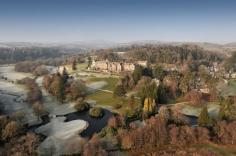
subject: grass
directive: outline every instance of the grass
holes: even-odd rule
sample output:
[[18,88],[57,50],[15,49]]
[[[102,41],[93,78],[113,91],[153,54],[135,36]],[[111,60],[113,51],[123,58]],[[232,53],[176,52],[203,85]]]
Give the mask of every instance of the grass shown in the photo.
[[234,147],[226,146],[218,145],[210,143],[208,144],[196,144],[192,146],[198,149],[206,149],[210,151],[212,151],[220,155],[225,156],[231,156],[236,155],[236,148]]
[[81,71],[82,70],[86,70],[88,66],[88,64],[86,63],[80,63],[76,65],[78,71],[79,69]]
[[[101,106],[106,107],[113,111],[118,113],[123,114],[129,109],[128,100],[128,98],[124,98],[114,97],[112,93],[101,91],[97,91],[87,96],[86,99],[92,100],[96,101],[96,104]],[[140,103],[140,102],[137,98],[136,100],[136,105],[139,105]],[[121,108],[115,108],[117,104],[121,106]],[[111,88],[113,87],[108,87],[108,89]]]
[[121,98],[117,98],[113,97],[113,94],[108,92],[107,92],[100,91],[96,92],[87,96],[87,99],[95,100],[97,104],[102,105],[114,106],[116,104],[120,104],[122,100]]
[[219,105],[219,103],[215,102],[209,102],[200,106],[195,106],[188,104],[181,104],[180,109],[181,107],[181,112],[184,114],[188,115],[199,116],[200,113],[203,107],[207,105],[208,111],[211,117],[216,118],[218,117]]
[[[87,99],[96,101],[96,104],[101,105],[107,107],[107,106],[119,113],[124,111],[118,110],[120,109],[115,109],[114,106],[116,106],[118,104],[122,105],[124,108],[125,103],[128,103],[124,101],[126,100],[125,99],[113,97],[113,93],[111,93],[103,91],[97,91],[87,96]],[[101,89],[105,90],[114,91],[116,85],[119,80],[118,78],[114,77],[99,77],[91,76],[87,78],[86,82],[89,83],[97,82],[101,81],[105,81],[107,84],[102,88]]]
[[[119,113],[125,113],[128,108],[128,98],[122,98],[114,97],[112,92],[115,90],[115,88],[119,80],[119,76],[113,76],[108,74],[94,73],[89,73],[91,74],[84,77],[83,78],[83,79],[87,84],[95,82],[105,81],[107,83],[104,87],[100,88],[103,89],[90,94],[85,98],[88,100],[92,100],[96,101],[96,104],[107,108],[111,110],[112,111]],[[83,64],[77,64],[77,72],[87,68],[87,64],[85,63]],[[121,105],[121,108],[114,108],[118,105]],[[106,90],[111,91],[111,92],[101,91],[104,90]],[[140,102],[139,103],[138,99],[136,103],[139,104]]]
[[218,86],[218,90],[220,91],[222,95],[226,97],[227,96],[232,95],[236,95],[236,80],[234,79],[230,79],[232,80],[229,80],[227,84],[225,84],[223,83]]
[[101,89],[107,90],[114,91],[115,88],[117,83],[118,83],[119,79],[116,77],[103,77],[103,78],[91,76],[91,77],[87,79],[87,81],[88,83],[102,81],[104,81],[108,84]]

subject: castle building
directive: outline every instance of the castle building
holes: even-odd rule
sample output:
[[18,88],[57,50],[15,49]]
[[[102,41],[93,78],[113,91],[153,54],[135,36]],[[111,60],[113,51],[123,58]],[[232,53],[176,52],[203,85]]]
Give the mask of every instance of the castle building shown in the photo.
[[121,72],[129,72],[134,71],[136,65],[140,65],[144,66],[146,65],[144,61],[140,63],[140,62],[135,63],[119,62],[111,62],[107,60],[103,61],[93,61],[91,67],[94,70],[108,72],[120,73]]

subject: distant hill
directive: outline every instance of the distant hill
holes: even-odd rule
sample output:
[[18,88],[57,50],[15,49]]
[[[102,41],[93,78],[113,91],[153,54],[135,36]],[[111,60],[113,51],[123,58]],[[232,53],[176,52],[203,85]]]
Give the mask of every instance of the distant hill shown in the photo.
[[236,47],[236,42],[231,42],[233,43],[228,43],[223,46],[230,47]]
[[122,43],[118,43],[109,41],[101,40],[94,40],[90,41],[82,41],[67,43],[46,43],[26,42],[0,42],[0,47],[16,48],[17,47],[46,47],[59,48],[65,50],[63,51],[74,52],[89,51],[92,49],[110,48],[127,46],[134,45],[143,45],[147,44],[162,45],[170,45],[177,46],[185,44],[188,44],[197,45],[207,50],[226,53],[224,52],[227,52],[236,51],[236,42],[229,43],[225,44],[220,44],[205,42],[168,42],[153,40],[145,40],[128,42]]
[[225,44],[221,44],[206,42],[166,42],[151,40],[142,41],[136,41],[125,43],[121,43],[120,46],[140,45],[150,44],[161,45],[167,45],[180,46],[184,44],[193,45],[197,45],[205,49],[206,50],[213,51],[225,54],[227,54],[233,51],[236,51],[236,42]]
[[16,48],[29,47],[44,47],[51,48],[49,47],[56,48],[73,49],[79,49],[88,50],[95,49],[106,48],[111,47],[117,45],[116,43],[107,41],[100,41],[94,40],[92,41],[82,41],[67,43],[46,43],[28,42],[0,42],[0,47]]

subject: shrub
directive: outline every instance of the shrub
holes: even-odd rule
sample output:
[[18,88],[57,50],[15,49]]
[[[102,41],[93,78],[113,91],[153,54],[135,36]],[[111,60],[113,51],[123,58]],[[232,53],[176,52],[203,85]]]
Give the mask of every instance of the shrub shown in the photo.
[[120,104],[115,104],[113,107],[116,109],[119,109],[123,106]]
[[96,118],[101,117],[103,116],[103,112],[102,108],[98,107],[94,107],[89,110],[89,115]]
[[75,109],[80,112],[85,110],[89,108],[88,102],[87,104],[85,101],[78,101],[74,106]]
[[40,76],[44,75],[49,74],[49,72],[46,68],[46,66],[42,65],[37,67],[36,68],[33,72],[34,75],[36,76]]

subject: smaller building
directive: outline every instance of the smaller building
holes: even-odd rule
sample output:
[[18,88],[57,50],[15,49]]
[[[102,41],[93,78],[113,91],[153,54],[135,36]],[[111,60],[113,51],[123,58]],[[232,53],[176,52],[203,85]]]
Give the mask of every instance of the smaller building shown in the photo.
[[144,66],[142,67],[147,67],[148,63],[147,61],[137,61],[137,65]]
[[123,71],[134,71],[135,68],[135,64],[131,63],[123,63]]
[[231,74],[231,78],[236,79],[236,72],[235,72]]

